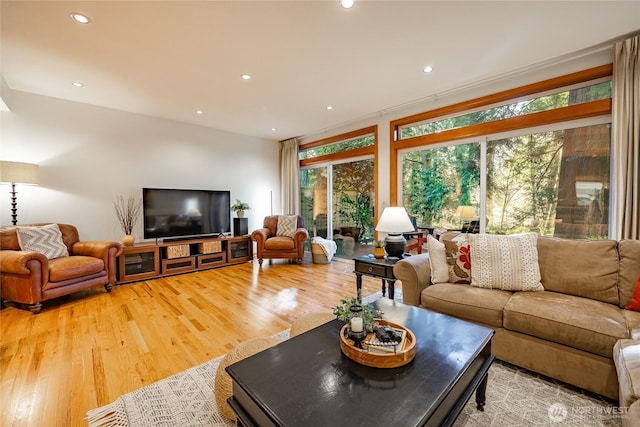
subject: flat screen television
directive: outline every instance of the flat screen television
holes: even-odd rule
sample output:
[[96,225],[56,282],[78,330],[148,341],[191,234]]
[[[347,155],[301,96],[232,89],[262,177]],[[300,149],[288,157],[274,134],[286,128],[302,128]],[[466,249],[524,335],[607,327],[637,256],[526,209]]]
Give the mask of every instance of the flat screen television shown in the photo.
[[143,188],[144,239],[161,239],[182,238],[227,233],[231,232],[230,219],[231,215],[230,202],[230,191],[183,189]]

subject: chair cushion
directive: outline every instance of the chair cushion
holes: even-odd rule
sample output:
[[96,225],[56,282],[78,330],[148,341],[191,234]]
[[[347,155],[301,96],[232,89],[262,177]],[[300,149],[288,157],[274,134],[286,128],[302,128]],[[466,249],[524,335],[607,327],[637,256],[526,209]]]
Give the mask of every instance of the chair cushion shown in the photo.
[[469,234],[469,238],[471,249],[471,285],[484,288],[488,288],[517,291],[539,291],[543,290],[538,262],[537,245],[536,247],[537,234],[533,233],[523,233],[525,234],[510,235]]
[[105,267],[103,260],[94,257],[84,256],[68,256],[52,260],[48,263],[49,271],[49,280],[52,282],[56,282],[68,280],[90,275],[103,271]]
[[468,285],[443,283],[429,286],[421,292],[421,305],[426,308],[462,319],[494,327],[503,327],[503,310],[513,293],[508,291],[494,290],[472,287]]
[[510,298],[505,307],[504,314],[504,327],[509,330],[515,331],[611,358],[614,345],[618,339],[628,338],[628,331],[623,313],[617,306],[586,298],[546,291],[540,292],[517,292]]
[[20,245],[21,250],[41,253],[51,260],[69,255],[66,245],[64,243],[60,229],[58,224],[49,224],[42,226],[20,226],[16,228],[17,237]]
[[281,237],[272,237],[267,239],[264,244],[264,250],[293,250],[295,247],[295,243],[293,239],[289,237],[285,237],[279,236]]

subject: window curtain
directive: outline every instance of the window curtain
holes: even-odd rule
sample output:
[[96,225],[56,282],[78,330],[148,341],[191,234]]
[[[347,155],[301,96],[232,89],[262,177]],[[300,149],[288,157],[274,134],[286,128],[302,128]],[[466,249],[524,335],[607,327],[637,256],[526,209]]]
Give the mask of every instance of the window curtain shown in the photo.
[[281,171],[280,175],[281,189],[281,205],[282,213],[287,214],[299,214],[300,210],[299,187],[299,142],[297,138],[294,138],[280,142],[280,165]]
[[613,130],[612,134],[614,162],[613,172],[614,176],[613,221],[612,237],[616,239],[640,239],[640,83],[640,36],[636,36],[616,43],[613,70],[613,99],[612,114]]

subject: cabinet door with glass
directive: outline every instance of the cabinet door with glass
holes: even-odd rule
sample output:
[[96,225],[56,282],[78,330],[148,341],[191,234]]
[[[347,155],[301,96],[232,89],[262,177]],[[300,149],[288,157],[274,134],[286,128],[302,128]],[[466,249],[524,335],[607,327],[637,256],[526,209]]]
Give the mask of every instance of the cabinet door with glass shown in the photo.
[[144,244],[125,247],[122,253],[118,258],[118,283],[124,283],[156,277],[160,274],[160,258],[159,249],[157,245],[145,245]]

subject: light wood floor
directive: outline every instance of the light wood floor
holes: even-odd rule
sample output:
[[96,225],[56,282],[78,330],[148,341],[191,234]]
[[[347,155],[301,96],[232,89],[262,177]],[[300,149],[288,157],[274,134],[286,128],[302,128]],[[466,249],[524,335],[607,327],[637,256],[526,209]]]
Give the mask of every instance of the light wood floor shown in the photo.
[[[263,268],[251,263],[118,286],[108,295],[101,287],[46,302],[41,313],[33,316],[28,310],[11,307],[3,309],[0,316],[0,426],[86,426],[85,415],[88,410],[110,403],[121,395],[226,353],[238,343],[253,337],[268,336],[289,328],[292,321],[309,312],[330,310],[341,298],[355,296],[355,277],[352,264],[335,261],[328,265],[314,264],[306,258],[302,266],[275,260],[271,266],[266,260]],[[380,281],[363,277],[363,296],[380,291]]]

